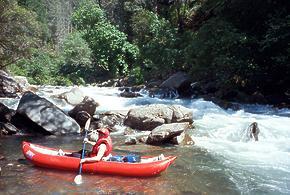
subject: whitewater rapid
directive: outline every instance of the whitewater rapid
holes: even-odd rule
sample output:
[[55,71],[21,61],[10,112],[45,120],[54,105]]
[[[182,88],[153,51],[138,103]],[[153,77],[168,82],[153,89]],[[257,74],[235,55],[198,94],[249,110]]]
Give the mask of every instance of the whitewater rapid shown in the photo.
[[[205,150],[214,158],[219,162],[215,165],[204,166],[204,169],[211,170],[218,170],[223,171],[242,193],[246,194],[254,192],[276,194],[290,194],[290,109],[275,109],[270,106],[258,105],[239,105],[241,109],[236,111],[230,109],[224,110],[212,102],[201,99],[168,99],[150,98],[144,91],[143,97],[131,98],[124,98],[119,96],[120,92],[117,88],[103,88],[88,86],[90,87],[80,87],[84,94],[95,99],[100,105],[97,109],[97,111],[125,110],[151,104],[177,104],[192,109],[195,128],[191,135],[196,144],[192,147],[199,147]],[[57,87],[40,87],[39,95],[47,98],[61,108],[65,110],[69,110],[73,107],[63,102],[50,97],[51,95],[61,93],[69,90],[71,88]],[[252,122],[257,122],[260,130],[259,141],[254,141],[247,136],[247,128]],[[2,99],[1,101],[10,107],[15,109],[17,106],[17,100],[13,99],[9,100]]]

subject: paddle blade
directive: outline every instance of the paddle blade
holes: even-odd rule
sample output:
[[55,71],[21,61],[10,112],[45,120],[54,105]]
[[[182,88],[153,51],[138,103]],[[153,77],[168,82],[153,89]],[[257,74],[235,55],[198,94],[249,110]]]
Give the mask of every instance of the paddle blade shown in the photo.
[[82,183],[82,175],[77,175],[74,179],[75,184],[79,185],[80,184]]

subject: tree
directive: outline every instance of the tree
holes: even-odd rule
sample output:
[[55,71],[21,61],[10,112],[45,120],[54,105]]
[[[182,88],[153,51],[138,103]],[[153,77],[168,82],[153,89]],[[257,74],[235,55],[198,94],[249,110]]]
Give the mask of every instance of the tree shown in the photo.
[[158,15],[150,11],[145,10],[141,10],[136,12],[132,18],[132,25],[134,40],[140,48],[140,64],[142,65],[142,69],[150,75],[153,76],[153,75],[157,76],[170,73],[172,70],[179,69],[179,64],[175,63],[178,60],[179,52],[177,45],[178,38],[176,29],[172,28],[172,27],[168,21],[162,18],[158,17]]
[[110,76],[126,75],[128,72],[128,68],[132,65],[138,54],[138,48],[132,44],[128,42],[126,34],[117,29],[117,27],[111,24],[107,19],[104,12],[98,5],[93,2],[86,2],[86,4],[83,4],[79,9],[74,12],[73,17],[73,21],[77,29],[83,33],[83,37],[87,42],[93,53],[93,58],[95,65],[95,72],[99,69],[105,70]]
[[90,72],[91,65],[92,63],[91,58],[92,52],[87,43],[82,37],[82,34],[77,31],[76,32],[69,34],[62,44],[61,48],[61,52],[64,59],[64,63],[60,66],[60,70],[59,70],[61,74],[69,78],[73,82],[79,78],[86,78],[88,73]]
[[18,6],[16,0],[1,0],[0,3],[0,57],[0,70],[7,66],[15,62],[24,57],[29,57],[31,54],[31,48],[38,47],[40,34],[40,27],[38,22],[37,22],[35,13],[32,12],[22,7]]

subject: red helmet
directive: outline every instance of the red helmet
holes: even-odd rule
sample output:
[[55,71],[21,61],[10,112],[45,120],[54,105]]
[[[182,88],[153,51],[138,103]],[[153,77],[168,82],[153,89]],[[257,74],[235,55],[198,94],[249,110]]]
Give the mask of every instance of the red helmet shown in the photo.
[[101,129],[97,129],[97,131],[107,137],[108,136],[110,135],[110,132],[108,128],[99,128]]

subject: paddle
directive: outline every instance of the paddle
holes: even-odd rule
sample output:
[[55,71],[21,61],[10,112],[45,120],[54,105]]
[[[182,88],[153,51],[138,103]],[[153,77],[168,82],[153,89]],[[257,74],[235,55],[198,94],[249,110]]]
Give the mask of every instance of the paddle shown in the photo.
[[[82,164],[80,164],[79,171],[78,175],[74,178],[74,182],[79,185],[80,184],[82,183],[82,175],[81,177],[82,169]],[[85,126],[85,138],[87,138],[87,133],[89,129],[91,118],[89,118],[86,123]],[[85,149],[85,143],[86,145],[85,141],[83,144],[82,151],[81,159],[85,158],[84,157]]]

